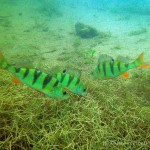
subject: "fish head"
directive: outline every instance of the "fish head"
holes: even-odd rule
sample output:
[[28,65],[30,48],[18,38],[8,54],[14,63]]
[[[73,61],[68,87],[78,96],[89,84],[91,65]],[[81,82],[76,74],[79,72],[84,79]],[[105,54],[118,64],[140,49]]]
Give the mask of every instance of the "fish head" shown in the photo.
[[85,96],[87,94],[86,89],[86,88],[81,81],[76,87],[76,89],[75,93],[80,94],[80,95]]
[[61,87],[58,87],[56,88],[52,91],[51,92],[49,95],[51,97],[55,98],[56,99],[65,100],[69,98],[69,94],[65,91],[65,89]]

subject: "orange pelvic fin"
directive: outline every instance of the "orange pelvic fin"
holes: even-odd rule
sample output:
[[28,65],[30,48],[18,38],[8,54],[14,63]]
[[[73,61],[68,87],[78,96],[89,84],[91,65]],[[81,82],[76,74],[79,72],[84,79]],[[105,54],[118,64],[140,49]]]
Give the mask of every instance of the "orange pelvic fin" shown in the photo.
[[21,84],[22,82],[16,77],[14,77],[12,81],[13,81],[13,83],[17,84]]
[[129,78],[130,77],[128,72],[126,72],[121,75],[123,78]]

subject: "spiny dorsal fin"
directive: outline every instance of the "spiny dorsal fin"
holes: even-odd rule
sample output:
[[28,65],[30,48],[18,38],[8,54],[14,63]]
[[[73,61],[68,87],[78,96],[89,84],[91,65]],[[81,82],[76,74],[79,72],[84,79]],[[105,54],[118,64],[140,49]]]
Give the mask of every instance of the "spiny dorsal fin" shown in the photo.
[[72,76],[78,77],[78,79],[81,75],[80,71],[77,69],[66,67],[64,70],[63,67],[59,66],[55,66],[57,67],[53,67],[52,69],[48,70],[48,73],[54,76],[58,73],[66,74],[70,74]]
[[37,67],[33,64],[34,62],[32,58],[32,60],[27,57],[28,58],[24,58],[22,57],[20,58],[14,61],[16,62],[12,65],[16,65],[14,66],[18,67],[31,69]]
[[58,76],[57,75],[57,73],[62,73],[63,70],[62,67],[58,66],[54,66],[56,67],[52,67],[51,69],[47,69],[47,70],[43,72],[46,72],[50,75],[54,77]]
[[63,67],[59,66],[54,66],[56,67],[52,67],[49,71],[50,73],[55,74],[63,71]]
[[81,74],[81,72],[77,69],[67,68],[69,69],[64,69],[62,73],[65,74],[70,74],[72,76],[76,76],[74,77],[80,78]]

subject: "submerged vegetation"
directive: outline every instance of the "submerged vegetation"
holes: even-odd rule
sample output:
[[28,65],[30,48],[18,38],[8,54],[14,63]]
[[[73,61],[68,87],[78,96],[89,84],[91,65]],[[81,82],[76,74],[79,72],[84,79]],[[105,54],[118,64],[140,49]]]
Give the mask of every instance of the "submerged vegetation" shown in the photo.
[[[51,99],[38,92],[35,91],[24,85],[15,85],[11,83],[11,75],[5,71],[1,71],[0,86],[1,95],[0,96],[0,116],[1,120],[0,125],[0,149],[88,149],[98,149],[102,147],[106,149],[114,149],[118,148],[127,149],[127,148],[136,149],[140,148],[144,149],[148,149],[149,134],[150,130],[149,125],[149,108],[150,110],[149,101],[149,87],[148,83],[150,78],[149,73],[143,72],[146,76],[142,77],[136,77],[126,80],[119,78],[113,80],[95,81],[91,78],[82,76],[86,82],[87,81],[89,95],[85,98],[72,95],[70,99],[66,101],[59,101]],[[133,143],[141,143],[139,144],[131,144]]]
[[[121,28],[117,25],[126,21],[131,24],[133,18],[130,13],[120,16],[121,10],[115,8],[110,11],[114,13],[114,15],[106,13],[106,20],[98,20],[101,18],[95,18],[95,24],[107,26],[98,31],[99,35],[92,38],[82,38],[74,33],[75,29],[75,22],[82,21],[83,15],[79,16],[77,21],[74,13],[79,11],[76,6],[72,6],[73,12],[68,8],[66,17],[57,5],[57,0],[35,0],[39,5],[33,7],[37,10],[31,10],[32,14],[28,14],[28,11],[20,9],[14,13],[13,17],[6,14],[0,15],[0,48],[4,53],[8,55],[9,62],[19,67],[25,66],[37,68],[48,72],[52,71],[51,69],[58,66],[64,69],[71,67],[77,69],[81,72],[81,79],[85,84],[87,88],[87,96],[80,96],[69,92],[70,98],[67,100],[58,100],[50,98],[43,94],[23,84],[16,85],[12,83],[13,76],[7,71],[0,69],[0,150],[39,150],[70,150],[75,149],[79,150],[120,149],[142,149],[147,150],[150,146],[150,118],[150,69],[140,69],[136,68],[130,71],[130,79],[124,79],[119,77],[108,80],[98,80],[93,78],[91,73],[97,63],[97,58],[100,53],[111,54],[117,57],[116,54],[120,53],[128,55],[138,53],[138,51],[130,51],[135,48],[136,43],[133,44],[129,37],[130,36],[136,37],[137,46],[147,50],[144,46],[149,42],[149,36],[144,36],[149,34],[148,28],[140,28],[129,33],[129,30],[125,30],[127,34],[116,34],[117,39],[110,37],[114,35],[113,28],[121,33],[125,24],[121,24]],[[18,0],[2,0],[3,3],[13,3],[14,8],[18,7]],[[114,20],[118,22],[116,25],[111,24]],[[69,14],[70,14],[72,20],[68,22]],[[88,6],[89,15],[92,12]],[[103,10],[101,15],[105,15],[105,10]],[[29,15],[23,21],[25,14]],[[148,58],[148,51],[144,55]],[[118,12],[120,17],[118,21]],[[17,20],[21,19],[21,23]],[[71,21],[71,27],[69,26]]]

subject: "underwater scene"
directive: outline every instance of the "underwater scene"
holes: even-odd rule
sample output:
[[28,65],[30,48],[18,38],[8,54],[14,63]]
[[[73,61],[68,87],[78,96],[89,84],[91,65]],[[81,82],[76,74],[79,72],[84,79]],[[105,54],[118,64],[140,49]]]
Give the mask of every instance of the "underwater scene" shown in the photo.
[[113,150],[118,149],[129,150],[148,150],[150,147],[150,0],[144,0],[87,0],[0,0],[0,150],[95,150]]

